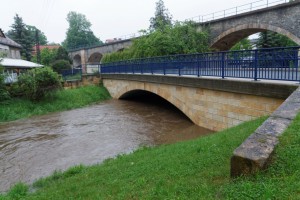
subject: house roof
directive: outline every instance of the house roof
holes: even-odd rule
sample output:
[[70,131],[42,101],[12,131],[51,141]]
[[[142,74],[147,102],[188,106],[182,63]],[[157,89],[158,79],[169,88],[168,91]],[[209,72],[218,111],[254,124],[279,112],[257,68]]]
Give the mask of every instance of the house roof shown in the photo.
[[5,35],[1,29],[0,30],[0,44],[6,45],[9,46],[18,48],[22,48],[22,46],[16,42],[9,38],[5,36]]
[[0,62],[1,65],[8,68],[25,68],[23,69],[30,68],[42,67],[44,66],[36,63],[35,63],[24,60],[19,59],[3,58]]

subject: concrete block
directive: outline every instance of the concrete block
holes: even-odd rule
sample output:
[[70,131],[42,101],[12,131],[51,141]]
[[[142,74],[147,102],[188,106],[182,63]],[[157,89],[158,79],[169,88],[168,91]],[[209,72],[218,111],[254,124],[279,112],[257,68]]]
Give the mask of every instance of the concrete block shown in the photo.
[[234,177],[247,174],[251,174],[263,169],[265,169],[268,165],[275,147],[278,143],[278,139],[276,137],[254,133],[248,138],[235,150],[231,159],[231,176]]
[[290,124],[291,120],[282,118],[270,117],[255,131],[255,133],[260,134],[268,135],[270,136],[277,137],[281,135],[288,126]]
[[293,102],[288,99],[288,100],[279,107],[271,116],[274,117],[279,117],[293,120],[296,116],[297,114],[300,110],[300,103],[296,102]]

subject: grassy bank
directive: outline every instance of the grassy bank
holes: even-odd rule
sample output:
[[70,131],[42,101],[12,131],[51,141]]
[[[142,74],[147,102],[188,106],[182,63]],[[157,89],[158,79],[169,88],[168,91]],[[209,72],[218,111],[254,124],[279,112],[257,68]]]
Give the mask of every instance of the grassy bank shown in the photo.
[[292,126],[286,131],[276,152],[274,163],[269,170],[251,177],[246,177],[233,180],[229,177],[230,158],[234,149],[263,122],[265,118],[259,119],[215,134],[190,141],[150,148],[142,148],[129,155],[124,155],[106,161],[102,164],[89,167],[80,166],[74,167],[63,173],[57,172],[50,177],[38,181],[33,185],[37,190],[33,193],[28,193],[28,186],[20,184],[15,187],[5,196],[0,197],[0,199],[60,199],[300,199],[300,162],[299,158],[300,152],[300,117],[298,116]]
[[81,107],[110,98],[108,91],[104,87],[94,86],[81,87],[81,88],[66,90],[61,90],[56,92],[50,96],[49,95],[43,100],[39,102],[32,102],[28,100],[24,99],[14,99],[4,102],[0,102],[0,122],[4,122],[29,117],[35,115],[40,115],[52,112],[67,110]]

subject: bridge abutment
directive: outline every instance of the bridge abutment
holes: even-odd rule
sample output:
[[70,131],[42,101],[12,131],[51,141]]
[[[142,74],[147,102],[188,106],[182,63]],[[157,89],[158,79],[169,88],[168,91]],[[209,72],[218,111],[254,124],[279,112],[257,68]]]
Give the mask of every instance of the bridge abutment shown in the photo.
[[[206,79],[186,78],[186,86],[183,82],[179,83],[177,77],[158,77],[154,82],[150,75],[147,82],[147,75],[103,75],[103,82],[113,98],[118,99],[128,92],[135,90],[142,90],[154,93],[165,99],[174,105],[180,110],[196,124],[203,127],[216,131],[222,130],[259,117],[269,115],[280,106],[285,99],[295,88],[294,86],[282,85],[277,85],[249,82],[243,82],[226,80],[216,80],[214,85],[212,80]],[[227,89],[230,84],[235,84],[236,89]],[[261,92],[259,88],[264,88],[264,94],[260,96]],[[133,77],[131,79],[127,77]]]

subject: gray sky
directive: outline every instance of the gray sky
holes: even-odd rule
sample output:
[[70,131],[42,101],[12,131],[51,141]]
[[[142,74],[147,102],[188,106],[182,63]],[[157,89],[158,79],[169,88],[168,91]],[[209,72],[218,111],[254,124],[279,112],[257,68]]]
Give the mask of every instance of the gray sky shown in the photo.
[[[16,13],[20,15],[26,24],[35,26],[45,33],[49,42],[55,42],[60,43],[64,40],[68,26],[66,18],[68,11],[75,11],[84,14],[92,24],[92,32],[103,41],[107,39],[121,36],[137,32],[139,30],[149,28],[149,19],[154,16],[156,0],[69,0],[10,0],[1,4],[0,21],[0,26],[5,32],[9,30]],[[173,17],[173,20],[182,20],[199,15],[203,15],[252,2],[254,0],[164,0],[166,6]]]

